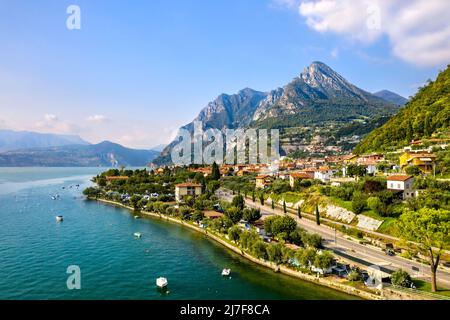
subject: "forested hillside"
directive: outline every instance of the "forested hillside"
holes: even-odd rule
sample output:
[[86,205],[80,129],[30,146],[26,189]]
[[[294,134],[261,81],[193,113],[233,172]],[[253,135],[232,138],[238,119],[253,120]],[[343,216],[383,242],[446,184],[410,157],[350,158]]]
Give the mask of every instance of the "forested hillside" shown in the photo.
[[359,144],[355,147],[354,152],[358,154],[366,152],[391,150],[406,145],[412,140],[434,137],[444,137],[448,136],[450,128],[450,64],[446,70],[441,72],[435,81],[429,81],[426,86],[420,88],[416,95],[394,116],[385,124],[372,132]]

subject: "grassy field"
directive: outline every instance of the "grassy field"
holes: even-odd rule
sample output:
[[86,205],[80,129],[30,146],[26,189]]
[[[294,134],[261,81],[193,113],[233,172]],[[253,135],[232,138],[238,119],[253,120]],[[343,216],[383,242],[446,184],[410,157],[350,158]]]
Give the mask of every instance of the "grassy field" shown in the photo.
[[[419,291],[422,291],[431,293],[431,283],[423,281],[424,280],[413,279],[414,284]],[[450,297],[450,290],[446,289],[438,288],[438,292],[434,293],[437,294],[442,295],[448,297]]]

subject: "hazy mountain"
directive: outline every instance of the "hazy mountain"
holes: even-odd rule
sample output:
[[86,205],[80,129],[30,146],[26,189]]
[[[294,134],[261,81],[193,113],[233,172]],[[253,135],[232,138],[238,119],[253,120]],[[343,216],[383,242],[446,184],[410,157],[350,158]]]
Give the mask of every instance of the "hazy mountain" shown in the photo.
[[90,144],[79,137],[80,136],[72,135],[46,134],[33,132],[23,131],[0,130],[0,152],[8,151],[12,150],[33,148],[50,147],[69,145],[77,144],[80,145],[86,145]]
[[160,144],[158,145],[150,148],[150,150],[151,150],[155,151],[160,152],[168,145],[166,144]]
[[371,132],[355,149],[355,153],[362,153],[372,151],[394,150],[399,147],[406,145],[412,140],[416,140],[431,137],[448,137],[450,133],[450,64],[446,69],[440,73],[435,81],[431,81],[425,86],[419,89],[415,96],[394,116],[385,124]]
[[[193,121],[202,121],[205,128],[230,129],[252,127],[267,128],[286,128],[307,126],[332,127],[337,130],[355,120],[365,122],[390,117],[398,111],[398,106],[361,89],[350,83],[324,63],[314,62],[297,77],[285,86],[265,93],[246,88],[233,95],[222,94],[200,111],[199,116]],[[160,156],[155,161],[156,165],[170,162],[169,155],[176,142],[174,141],[165,148]],[[193,122],[182,127],[192,132]]]
[[20,167],[25,166],[63,167],[88,167],[103,166],[107,167],[114,166],[145,166],[160,154],[159,152],[151,150],[139,150],[127,148],[109,141],[105,141],[98,144],[88,145],[72,145],[42,148],[27,149],[17,150],[0,153],[0,166],[7,167],[12,166],[16,166]]
[[372,94],[387,101],[388,102],[401,106],[405,105],[408,101],[408,99],[404,98],[404,97],[397,94],[388,90],[383,90],[379,91]]

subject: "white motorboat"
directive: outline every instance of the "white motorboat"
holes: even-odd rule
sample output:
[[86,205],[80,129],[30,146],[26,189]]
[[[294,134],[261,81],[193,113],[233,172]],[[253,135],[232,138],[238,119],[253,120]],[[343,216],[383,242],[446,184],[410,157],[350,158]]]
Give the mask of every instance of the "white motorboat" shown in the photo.
[[229,276],[231,272],[231,269],[226,268],[222,270],[222,276]]
[[56,215],[56,221],[58,222],[62,222],[63,220],[63,216],[62,215],[58,215],[57,217]]
[[140,219],[140,216],[136,215],[135,214],[134,219]]
[[168,283],[167,279],[163,277],[160,277],[156,279],[156,283],[157,287],[162,288],[163,288],[167,287]]
[[142,235],[140,234],[142,233],[136,232],[135,231],[134,236],[137,238],[141,238]]

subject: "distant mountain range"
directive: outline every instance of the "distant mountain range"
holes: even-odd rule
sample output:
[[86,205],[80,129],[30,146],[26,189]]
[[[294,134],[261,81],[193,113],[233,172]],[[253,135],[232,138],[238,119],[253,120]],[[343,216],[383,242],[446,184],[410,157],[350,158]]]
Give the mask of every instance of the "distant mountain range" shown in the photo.
[[[222,94],[200,111],[196,119],[182,128],[193,132],[193,121],[202,121],[204,129],[216,128],[221,130],[252,127],[269,129],[277,128],[282,130],[282,149],[287,153],[293,150],[299,150],[312,139],[314,135],[322,134],[332,139],[325,143],[333,144],[336,132],[341,130],[341,137],[345,136],[347,131],[353,135],[366,134],[366,128],[381,125],[399,110],[399,105],[390,101],[391,95],[378,96],[365,91],[350,83],[324,63],[320,62],[312,62],[302,73],[283,88],[278,88],[269,92],[261,92],[248,88],[244,89],[233,95]],[[154,162],[158,165],[170,163],[170,153],[176,143],[175,141],[168,145]],[[299,133],[305,126],[311,129],[309,133]],[[286,128],[299,128],[293,134],[287,132]],[[345,130],[346,126],[351,126],[350,130]]]
[[0,130],[0,152],[22,149],[35,148],[40,148],[61,146],[78,144],[76,145],[88,145],[88,142],[75,135],[69,135],[49,134],[24,131]]
[[0,153],[0,167],[27,167],[31,166],[46,167],[94,167],[101,166],[105,167],[118,166],[144,166],[151,162],[153,159],[159,155],[159,151],[149,150],[139,150],[127,148],[115,143],[105,141],[98,144],[84,144],[59,146],[16,150]]
[[404,97],[397,94],[388,90],[382,90],[372,94],[374,95],[396,105],[401,106],[405,105],[408,101],[408,99],[404,98]]
[[446,69],[440,73],[435,81],[431,81],[425,86],[419,89],[416,95],[394,116],[386,123],[373,131],[360,143],[355,148],[355,153],[363,153],[373,151],[379,151],[394,150],[400,147],[407,145],[413,140],[417,140],[434,137],[450,138],[450,64]]

